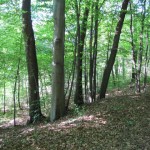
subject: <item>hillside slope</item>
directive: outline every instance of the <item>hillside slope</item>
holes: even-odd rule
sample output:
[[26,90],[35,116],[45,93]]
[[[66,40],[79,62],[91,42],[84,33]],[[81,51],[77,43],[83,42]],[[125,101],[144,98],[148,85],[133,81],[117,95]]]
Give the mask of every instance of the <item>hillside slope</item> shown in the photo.
[[67,150],[150,150],[150,93],[148,92],[141,95],[134,95],[111,97],[106,99],[100,102],[96,102],[92,104],[86,105],[81,109],[76,109],[72,112],[71,112],[64,118],[52,124],[48,123],[41,124],[32,126],[18,126],[14,128],[0,128],[0,149],[3,150]]

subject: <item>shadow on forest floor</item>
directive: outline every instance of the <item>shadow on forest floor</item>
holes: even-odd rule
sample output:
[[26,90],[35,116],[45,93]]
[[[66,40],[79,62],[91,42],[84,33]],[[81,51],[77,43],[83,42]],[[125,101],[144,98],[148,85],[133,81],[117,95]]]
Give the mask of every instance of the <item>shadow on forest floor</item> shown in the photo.
[[78,110],[78,113],[70,113],[65,117],[57,121],[52,124],[48,123],[44,123],[36,125],[10,127],[8,128],[0,127],[0,149],[5,150],[58,150],[56,149],[63,150],[112,150],[116,149],[139,150],[148,150],[150,147],[150,89],[146,93],[140,94],[124,95],[126,94],[117,94],[120,96],[113,96],[109,93],[109,97],[101,101],[90,104],[86,104],[83,108],[83,110]]

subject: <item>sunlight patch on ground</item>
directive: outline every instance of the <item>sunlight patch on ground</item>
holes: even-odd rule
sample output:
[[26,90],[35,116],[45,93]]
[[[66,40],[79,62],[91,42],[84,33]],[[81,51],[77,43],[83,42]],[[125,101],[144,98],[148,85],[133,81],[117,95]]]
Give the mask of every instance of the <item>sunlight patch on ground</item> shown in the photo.
[[24,130],[23,130],[21,134],[27,134],[33,131],[35,129],[33,128],[29,128]]
[[[8,120],[3,120],[1,126],[0,124],[0,128],[7,128],[13,126],[14,126],[14,119],[6,119]],[[26,118],[21,118],[19,117],[15,119],[15,125],[25,125],[27,120]]]
[[58,125],[59,128],[70,128],[75,127],[79,125],[86,125],[90,123],[91,123],[90,126],[93,125],[94,127],[97,123],[98,126],[103,125],[105,125],[107,122],[105,119],[100,117],[100,115],[95,115],[97,116],[91,115],[85,115],[71,120],[64,121],[59,124]]
[[60,123],[56,122],[52,123],[54,124],[49,123],[47,124],[41,124],[39,128],[42,129],[46,128],[44,129],[48,130],[46,129],[53,131],[60,132],[58,131],[66,130],[70,129],[77,128],[80,126],[85,127],[99,127],[103,125],[106,125],[107,124],[107,120],[103,118],[102,118],[100,113],[99,113],[95,115],[86,115],[75,118],[71,118],[66,120],[62,120],[58,122]]

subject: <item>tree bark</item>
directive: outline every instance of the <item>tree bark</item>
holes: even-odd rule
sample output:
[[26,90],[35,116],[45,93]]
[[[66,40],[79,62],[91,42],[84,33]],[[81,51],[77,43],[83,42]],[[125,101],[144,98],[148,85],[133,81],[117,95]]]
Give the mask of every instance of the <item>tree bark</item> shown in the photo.
[[67,97],[65,108],[67,112],[68,109],[71,96],[74,83],[75,71],[76,58],[77,46],[77,42],[78,30],[76,33],[75,40],[74,48],[75,46],[74,51],[74,60],[72,66],[72,74],[71,83],[68,95],[68,99]]
[[64,116],[65,112],[65,107],[64,88],[64,46],[65,28],[65,0],[55,0],[53,1],[54,3],[54,40],[53,59],[53,68],[52,87],[52,95],[51,114],[51,121],[54,121],[58,119],[63,116]]
[[[90,68],[89,66],[90,70],[89,72],[90,86],[90,94],[91,100],[92,102],[96,100],[96,90],[97,92],[96,85],[96,73],[97,71],[96,72],[97,65],[96,67],[97,59],[97,53],[98,37],[98,29],[99,19],[100,21],[99,16],[99,10],[103,5],[105,2],[105,0],[101,3],[100,8],[99,5],[99,0],[95,0],[97,1],[93,2],[92,9],[91,21],[90,38]],[[94,10],[94,14],[93,12]],[[94,33],[93,31],[94,29]]]
[[136,88],[136,92],[139,93],[141,92],[141,74],[142,64],[143,58],[142,60],[143,54],[143,42],[144,36],[143,38],[144,32],[144,24],[146,9],[146,0],[144,0],[142,10],[142,17],[141,15],[142,19],[141,22],[141,26],[140,41],[140,47],[138,57],[138,62],[137,73],[136,78],[137,76]]
[[92,4],[91,13],[91,19],[90,34],[90,40],[89,44],[90,52],[90,61],[89,66],[90,64],[89,69],[89,85],[90,97],[91,103],[93,100],[93,96],[92,98],[93,94],[92,92],[94,91],[92,90],[93,84],[93,29],[94,15],[93,16],[94,3]]
[[147,28],[146,42],[146,47],[145,58],[144,71],[144,81],[143,86],[145,92],[147,81],[147,72],[149,60],[148,58],[149,46],[149,33]]
[[100,99],[105,98],[105,96],[109,80],[110,74],[114,64],[116,56],[118,49],[119,42],[120,38],[121,31],[122,29],[125,16],[127,8],[129,1],[130,0],[124,0],[122,4],[121,12],[120,13],[119,20],[116,27],[115,35],[113,41],[113,45],[112,47],[110,56],[107,63],[106,67],[104,71],[101,85],[100,90],[99,100]]
[[23,22],[23,30],[25,47],[27,64],[28,75],[29,97],[29,114],[30,118],[29,123],[33,123],[41,120],[41,117],[43,117],[41,113],[40,101],[39,92],[38,74],[38,67],[36,53],[36,48],[35,43],[34,32],[32,27],[31,12],[31,0],[23,0],[22,5],[22,10],[23,12],[22,16]]
[[77,58],[77,65],[76,69],[77,67],[76,72],[77,72],[76,81],[76,87],[75,92],[74,103],[79,106],[83,104],[84,103],[83,99],[83,95],[82,80],[82,63],[83,55],[84,43],[86,34],[87,26],[87,22],[89,11],[89,9],[86,5],[83,17],[82,24],[81,28],[80,35],[78,42]]
[[[99,5],[99,0],[96,0],[95,5],[95,20],[94,31],[95,35],[94,33],[94,38],[93,53],[93,86],[92,91],[93,89],[92,95],[93,93],[92,97],[94,102],[96,99],[96,71],[97,65],[96,67],[97,59],[97,52],[98,38],[98,31],[99,17],[99,10],[98,3]],[[105,1],[106,0],[104,0],[101,6],[102,6]]]
[[18,62],[16,74],[15,79],[13,92],[13,96],[14,108],[14,115],[13,113],[14,117],[14,127],[16,124],[16,97],[17,85],[17,81],[19,77],[20,65],[20,61],[21,61],[19,56]]
[[136,79],[137,81],[136,73],[137,75],[137,51],[135,49],[134,39],[133,26],[133,20],[132,7],[132,3],[130,3],[130,9],[131,13],[130,20],[130,26],[131,40],[132,54],[133,63],[132,70],[132,77],[131,82],[135,82]]
[[4,69],[7,69],[6,64],[6,62],[5,57],[1,60],[3,60],[3,66],[2,67],[3,71],[3,75],[0,77],[2,77],[3,91],[2,99],[3,101],[3,114],[7,113],[6,112],[6,70]]

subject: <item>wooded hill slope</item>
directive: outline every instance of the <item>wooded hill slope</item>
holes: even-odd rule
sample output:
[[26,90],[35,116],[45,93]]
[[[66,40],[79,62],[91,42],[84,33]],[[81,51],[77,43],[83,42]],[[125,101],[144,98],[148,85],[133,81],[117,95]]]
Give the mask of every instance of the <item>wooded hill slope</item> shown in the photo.
[[3,150],[67,150],[149,150],[150,148],[150,94],[148,90],[146,93],[139,95],[135,94],[122,96],[112,97],[107,98],[89,105],[88,104],[81,109],[77,108],[70,112],[66,117],[61,119],[57,121],[52,124],[48,123],[26,126],[20,126],[9,128],[0,128],[0,149]]

